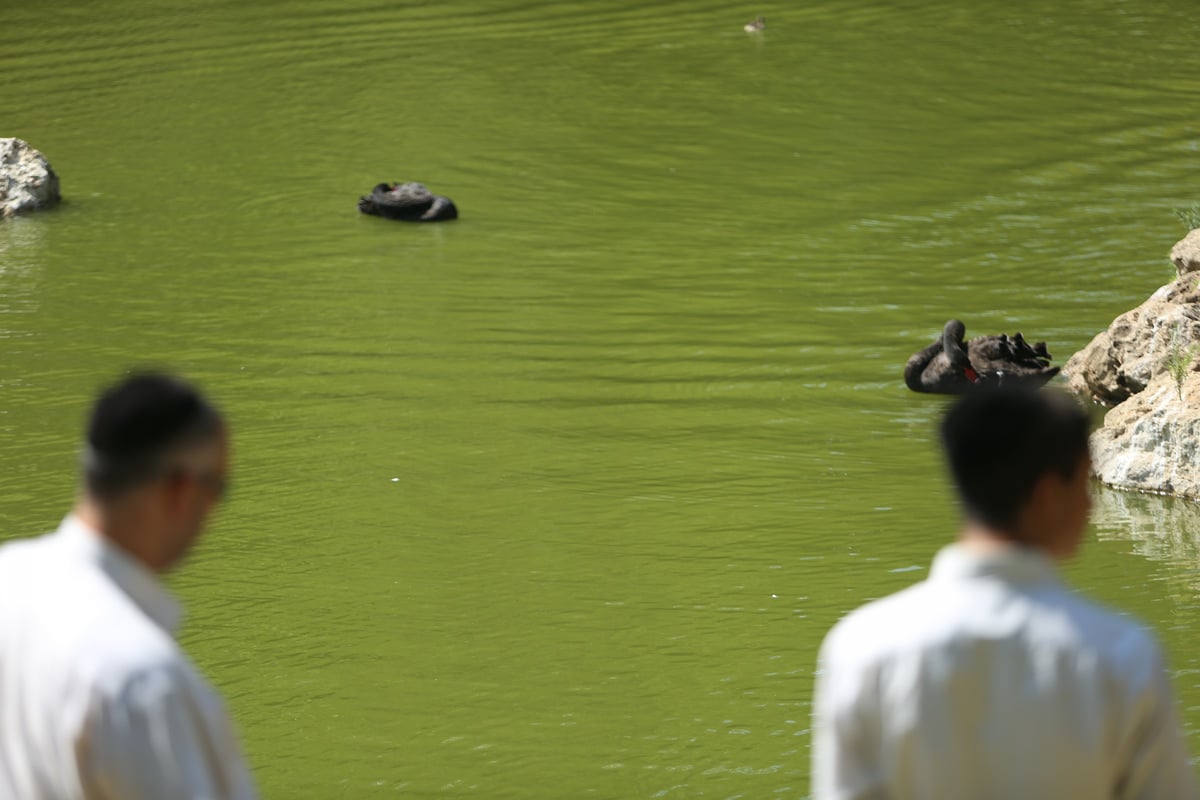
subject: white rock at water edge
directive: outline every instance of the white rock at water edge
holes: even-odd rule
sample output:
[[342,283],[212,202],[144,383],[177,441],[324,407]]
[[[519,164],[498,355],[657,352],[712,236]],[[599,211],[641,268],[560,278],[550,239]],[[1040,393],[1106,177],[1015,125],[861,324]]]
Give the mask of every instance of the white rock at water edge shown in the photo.
[[1094,472],[1101,481],[1111,486],[1200,499],[1200,373],[1188,372],[1180,387],[1169,373],[1160,374],[1142,391],[1108,412],[1103,426],[1091,436],[1091,445]]
[[1161,287],[1138,307],[1118,316],[1107,329],[1096,336],[1086,347],[1069,358],[1062,370],[1073,392],[1106,406],[1114,406],[1145,390],[1155,376],[1167,372],[1173,355],[1182,353],[1194,346],[1200,348],[1200,291],[1197,287],[1199,275],[1185,275]]
[[1138,307],[1118,316],[1109,327],[1067,361],[1062,370],[1071,389],[1082,397],[1111,408],[1105,416],[1103,427],[1091,434],[1093,471],[1104,483],[1117,487],[1200,499],[1200,255],[1200,230],[1193,231],[1170,250],[1178,278],[1158,289]]
[[1200,229],[1196,229],[1189,232],[1187,236],[1174,245],[1170,253],[1170,258],[1176,268],[1179,277],[1192,272],[1200,271]]
[[58,203],[61,199],[58,177],[44,156],[21,139],[13,138],[0,138],[0,219],[28,211],[50,207]]

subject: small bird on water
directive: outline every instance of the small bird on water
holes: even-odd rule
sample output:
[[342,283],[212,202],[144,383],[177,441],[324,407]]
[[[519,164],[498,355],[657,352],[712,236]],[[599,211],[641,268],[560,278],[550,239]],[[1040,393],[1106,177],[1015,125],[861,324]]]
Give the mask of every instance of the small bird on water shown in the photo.
[[744,25],[744,30],[747,32],[760,32],[765,30],[765,17],[760,15],[752,21]]

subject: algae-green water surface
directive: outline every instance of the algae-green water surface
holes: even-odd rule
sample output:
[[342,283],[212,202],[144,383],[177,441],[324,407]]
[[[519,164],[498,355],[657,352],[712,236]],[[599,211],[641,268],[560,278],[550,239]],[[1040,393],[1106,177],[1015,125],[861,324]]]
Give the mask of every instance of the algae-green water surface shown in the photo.
[[[1199,60],[1194,6],[1181,0],[1025,2],[776,3],[447,0],[443,2],[0,2],[0,135],[24,137],[52,159],[67,199],[59,210],[0,223],[1,537],[52,528],[73,496],[77,433],[92,392],[128,365],[168,364],[199,380],[230,414],[237,438],[235,491],[191,561],[171,582],[190,610],[182,641],[228,700],[265,797],[714,798],[804,797],[808,793],[809,705],[816,645],[846,610],[916,579],[955,526],[932,435],[943,399],[907,392],[900,365],[955,315],[974,333],[1021,331],[1062,359],[1173,275],[1164,254],[1183,231],[1171,210],[1197,200]],[[1197,526],[1192,505],[1101,491],[1096,525],[1069,579],[1089,593],[1147,619],[1166,643],[1194,752],[1200,752]],[[418,180],[456,200],[463,218],[441,226],[407,225],[358,215],[355,200],[383,180]],[[768,19],[760,36],[741,31],[756,13]]]

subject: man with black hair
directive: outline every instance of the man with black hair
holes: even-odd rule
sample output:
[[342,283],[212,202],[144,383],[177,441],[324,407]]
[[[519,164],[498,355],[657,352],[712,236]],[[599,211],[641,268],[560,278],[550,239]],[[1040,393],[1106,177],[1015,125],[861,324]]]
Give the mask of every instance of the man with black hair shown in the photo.
[[983,388],[965,394],[946,414],[941,427],[942,443],[965,518],[958,540],[937,554],[927,580],[850,613],[827,635],[820,651],[813,714],[813,799],[1082,800],[1121,798],[1195,799],[1198,795],[1159,646],[1149,630],[1070,591],[1056,575],[1056,563],[1074,555],[1086,530],[1090,507],[1087,415],[1072,399],[1057,392]]
[[56,532],[0,547],[0,798],[20,800],[243,800],[255,797],[254,787],[222,703],[172,638],[181,610],[157,578],[179,562],[202,531],[225,486],[228,472],[228,432],[219,413],[191,385],[171,376],[143,373],[121,381],[100,395],[89,420],[82,455],[82,490],[75,506]]

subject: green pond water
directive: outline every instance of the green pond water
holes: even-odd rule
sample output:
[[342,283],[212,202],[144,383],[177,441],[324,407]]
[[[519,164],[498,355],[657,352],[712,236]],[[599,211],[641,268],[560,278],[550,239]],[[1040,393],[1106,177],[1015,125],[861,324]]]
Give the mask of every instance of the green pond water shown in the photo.
[[[1047,342],[1058,363],[1173,275],[1164,254],[1184,232],[1171,210],[1198,200],[1200,59],[1194,4],[1181,0],[1014,2],[777,3],[447,0],[440,2],[0,1],[0,136],[21,136],[46,153],[63,180],[62,208],[0,224],[0,538],[51,529],[72,500],[78,431],[94,390],[131,365],[168,365],[199,381],[234,420],[235,490],[190,563],[170,581],[189,609],[182,642],[226,697],[265,798],[804,798],[809,793],[809,711],[815,652],[826,629],[851,607],[917,580],[956,524],[932,434],[945,400],[906,391],[902,363],[957,315],[973,334],[1018,331]],[[1154,625],[1167,649],[1193,751],[1200,754],[1200,512],[1193,504],[1099,489],[1095,523],[1069,581]],[[355,201],[378,181],[419,180],[456,201],[463,217],[447,225],[411,226],[357,214]],[[761,36],[741,31],[755,14],[768,18]]]

